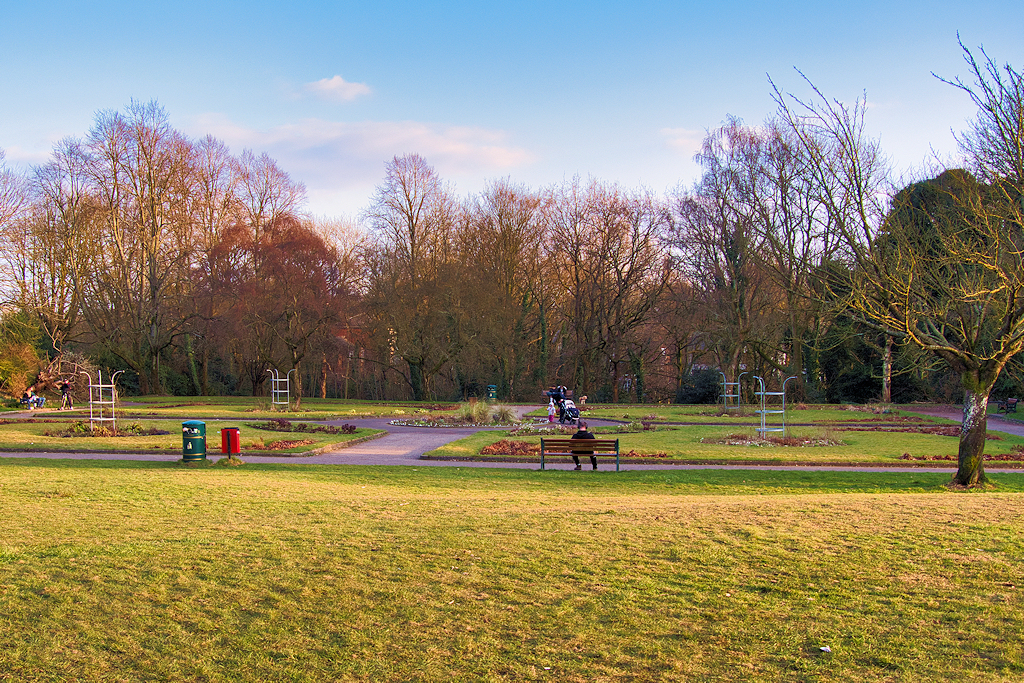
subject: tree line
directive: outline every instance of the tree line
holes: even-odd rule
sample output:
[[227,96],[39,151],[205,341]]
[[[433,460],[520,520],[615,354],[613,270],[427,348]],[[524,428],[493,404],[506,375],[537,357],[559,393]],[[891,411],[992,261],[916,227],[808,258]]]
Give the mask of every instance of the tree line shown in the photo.
[[49,160],[24,177],[4,168],[0,177],[3,308],[0,389],[13,394],[32,378],[33,365],[77,351],[103,367],[122,368],[140,393],[263,393],[268,369],[297,370],[297,395],[430,400],[480,395],[490,383],[508,400],[535,399],[547,384],[566,384],[599,401],[714,401],[719,376],[796,377],[795,399],[815,401],[959,398],[966,400],[965,432],[976,442],[985,405],[1024,343],[1021,267],[1024,92],[1020,72],[963,48],[972,79],[948,81],[976,103],[978,116],[958,138],[963,157],[957,168],[934,168],[913,182],[899,181],[864,126],[865,100],[845,105],[810,87],[805,100],[773,87],[778,110],[758,126],[731,119],[707,134],[698,156],[701,179],[662,196],[589,178],[532,190],[508,178],[491,181],[480,194],[460,197],[425,159],[411,153],[391,159],[365,213],[353,221],[312,217],[305,209],[305,189],[266,155],[233,154],[215,138],[191,139],[170,126],[166,112],[155,103],[132,103],[123,111],[101,111],[85,138],[59,141]]

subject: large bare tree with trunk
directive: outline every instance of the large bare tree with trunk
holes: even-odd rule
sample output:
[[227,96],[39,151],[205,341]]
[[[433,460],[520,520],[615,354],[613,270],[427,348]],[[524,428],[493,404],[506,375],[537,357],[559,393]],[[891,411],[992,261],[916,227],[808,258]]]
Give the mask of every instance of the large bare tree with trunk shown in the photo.
[[985,483],[983,461],[989,394],[1006,363],[1024,347],[1024,84],[1021,73],[1008,65],[1000,66],[985,54],[980,62],[966,47],[963,52],[971,74],[971,82],[951,81],[970,96],[979,109],[975,121],[959,139],[971,172],[948,172],[932,183],[942,200],[916,206],[918,221],[900,220],[906,212],[890,211],[887,170],[877,144],[864,131],[865,100],[849,106],[825,97],[815,88],[814,99],[802,101],[775,90],[781,113],[798,139],[849,260],[852,277],[843,281],[845,303],[859,318],[944,360],[963,379],[964,407],[955,484],[970,487]]
[[366,215],[371,229],[371,242],[367,250],[368,287],[366,301],[375,337],[381,346],[383,357],[400,359],[406,366],[402,369],[389,363],[388,367],[402,374],[417,401],[431,396],[433,378],[465,347],[467,332],[464,325],[470,292],[460,286],[459,273],[463,265],[456,258],[455,232],[459,211],[448,188],[435,171],[421,156],[413,154],[394,158],[387,165],[385,180],[377,188],[373,202]]

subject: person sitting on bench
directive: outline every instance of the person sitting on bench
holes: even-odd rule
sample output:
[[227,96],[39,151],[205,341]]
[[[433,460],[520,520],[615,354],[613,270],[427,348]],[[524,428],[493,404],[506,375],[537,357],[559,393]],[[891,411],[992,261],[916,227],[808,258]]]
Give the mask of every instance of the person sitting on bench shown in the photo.
[[[582,470],[578,455],[589,455],[593,469],[597,471],[597,460],[593,450],[574,450],[572,457],[575,466],[574,470]],[[583,421],[579,421],[578,426],[578,431],[570,438],[574,440],[592,440],[596,438],[593,434],[587,431],[587,423]]]

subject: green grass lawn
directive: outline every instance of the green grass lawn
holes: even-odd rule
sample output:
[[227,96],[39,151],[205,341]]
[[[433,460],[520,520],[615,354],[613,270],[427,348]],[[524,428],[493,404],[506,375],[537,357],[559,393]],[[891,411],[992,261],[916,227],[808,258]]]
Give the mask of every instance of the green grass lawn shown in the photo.
[[[114,437],[75,437],[47,436],[45,432],[60,433],[76,420],[68,419],[38,419],[20,420],[0,424],[0,451],[80,452],[164,452],[181,454],[182,448],[182,422],[170,420],[146,420],[138,424],[144,428],[153,428],[168,431],[166,435]],[[240,428],[240,443],[243,456],[247,452],[262,452],[278,454],[302,453],[330,445],[373,435],[382,430],[358,429],[352,435],[271,431],[253,428],[242,421],[206,421],[208,454],[219,453],[221,445],[220,429],[227,427]],[[293,441],[309,439],[312,443],[270,450],[266,447],[276,441]],[[122,429],[134,423],[129,418],[118,418],[118,426]],[[88,415],[83,423],[88,426]]]
[[[899,432],[848,431],[826,428],[791,428],[788,433],[795,436],[827,436],[846,445],[803,447],[732,445],[706,442],[736,434],[754,437],[755,433],[752,426],[719,427],[707,426],[661,427],[655,431],[619,434],[608,428],[596,428],[595,435],[600,438],[618,438],[622,455],[634,450],[639,455],[665,454],[669,459],[685,461],[756,461],[768,463],[794,462],[810,464],[821,463],[895,463],[905,453],[915,456],[956,455],[958,450],[958,437]],[[488,431],[473,434],[428,453],[429,457],[447,458],[477,456],[483,447],[505,438],[540,443],[540,436],[510,437],[507,431]],[[990,455],[1007,454],[1016,445],[1024,445],[1024,438],[1010,435],[1000,435],[1002,440],[987,440],[986,453]]]
[[[284,417],[295,420],[326,420],[382,417],[421,416],[431,413],[440,407],[457,405],[444,402],[378,402],[332,399],[304,398],[300,411],[270,410],[270,398],[236,397],[221,397],[143,396],[139,397],[122,397],[117,414],[119,418],[160,417],[187,419],[245,418],[267,418]],[[55,405],[37,413],[51,417],[59,417],[68,414],[57,411]],[[84,403],[84,412],[88,416],[88,403]],[[80,403],[77,413],[82,415],[83,407]]]
[[[754,413],[756,406],[744,405],[741,411],[731,411],[724,415],[720,405],[666,405],[656,404],[628,405],[590,404],[585,407],[584,417],[632,421],[647,419],[660,422],[719,422],[754,423],[759,422],[760,416]],[[911,412],[894,409],[887,413],[875,413],[870,407],[843,405],[813,405],[799,409],[790,404],[786,417],[789,423],[806,423],[895,421],[911,416],[920,417],[929,422],[944,420],[927,416],[919,416]],[[534,417],[546,416],[546,406],[528,413]],[[769,421],[780,421],[778,416],[772,416]]]
[[0,621],[0,680],[345,681],[812,681],[1009,681],[1024,678],[1024,553],[1019,534],[1024,522],[1024,474],[995,474],[995,491],[957,495],[941,488],[948,474],[681,471],[581,474],[577,473],[443,468],[373,468],[247,465],[237,469],[189,469],[170,463],[0,460]]

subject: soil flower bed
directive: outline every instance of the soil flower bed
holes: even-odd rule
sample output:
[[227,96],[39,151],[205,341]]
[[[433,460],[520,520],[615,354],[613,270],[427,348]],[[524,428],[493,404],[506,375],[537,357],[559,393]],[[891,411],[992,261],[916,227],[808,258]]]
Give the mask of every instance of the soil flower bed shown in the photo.
[[734,446],[782,447],[812,447],[845,446],[844,442],[822,437],[772,437],[755,438],[745,434],[734,434],[721,438],[707,438],[701,439],[701,443],[718,444]]
[[262,450],[271,451],[285,450],[289,449],[314,444],[316,440],[308,439],[302,439],[300,440],[279,440],[268,443],[262,446],[258,446],[252,449],[253,450],[264,451]]
[[[838,426],[832,428],[836,431],[893,432],[916,433],[937,435],[955,437],[959,437],[961,428],[959,425],[944,425],[940,426],[911,426],[905,427],[883,426],[855,427],[857,426]],[[999,441],[1004,439],[996,435],[987,434],[985,439]]]
[[246,423],[246,426],[256,429],[280,432],[297,432],[316,433],[339,434],[354,434],[357,429],[355,425],[348,424],[344,424],[339,427],[331,425],[320,425],[304,423],[294,423],[287,419],[279,418],[257,423]]
[[132,423],[120,429],[113,429],[103,426],[92,428],[83,421],[75,421],[62,430],[48,430],[43,432],[44,436],[65,438],[92,437],[123,437],[146,436],[169,435],[170,431],[154,428],[144,428],[136,423]]
[[514,427],[517,425],[494,422],[481,423],[470,421],[462,420],[455,416],[436,416],[432,417],[402,419],[392,420],[387,424],[398,426],[428,427],[439,428],[492,427]]
[[539,444],[518,440],[503,439],[481,449],[481,454],[486,455],[539,455],[540,451],[540,446]]
[[[958,460],[958,455],[929,455],[915,456],[905,452],[899,459],[911,461],[954,461]],[[1007,454],[986,454],[982,457],[984,461],[1004,461],[1017,462],[1024,461],[1024,453],[1018,451]]]

